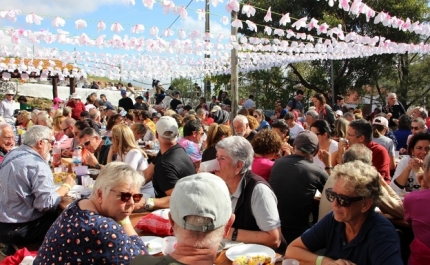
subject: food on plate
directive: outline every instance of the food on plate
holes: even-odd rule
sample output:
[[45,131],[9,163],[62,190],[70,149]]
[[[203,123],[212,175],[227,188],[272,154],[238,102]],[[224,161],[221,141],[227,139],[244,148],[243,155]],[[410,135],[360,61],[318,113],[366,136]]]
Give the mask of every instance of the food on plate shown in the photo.
[[65,177],[70,174],[76,181],[76,175],[74,173],[62,172],[56,172],[58,173],[53,173],[54,179],[54,183],[62,183]]
[[240,256],[236,258],[233,262],[233,265],[270,265],[272,261],[271,257],[263,255],[256,255],[254,256]]

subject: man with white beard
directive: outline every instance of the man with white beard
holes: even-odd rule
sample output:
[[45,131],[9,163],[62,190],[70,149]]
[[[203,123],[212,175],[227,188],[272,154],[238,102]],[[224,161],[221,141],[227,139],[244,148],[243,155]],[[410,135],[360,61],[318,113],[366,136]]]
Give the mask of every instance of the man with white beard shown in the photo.
[[46,233],[57,216],[55,211],[61,200],[61,197],[66,195],[75,184],[74,179],[70,176],[66,177],[61,187],[57,191],[54,185],[53,175],[47,162],[50,156],[49,154],[53,143],[52,130],[46,126],[34,125],[26,132],[25,137],[21,146],[7,153],[0,166],[0,242],[6,245],[2,252],[7,255],[13,255],[15,251],[12,244],[24,244],[42,241]]
[[233,123],[234,131],[235,135],[244,137],[245,138],[250,142],[251,142],[257,132],[251,129],[249,125],[249,122],[246,116],[242,115],[238,115],[234,118]]

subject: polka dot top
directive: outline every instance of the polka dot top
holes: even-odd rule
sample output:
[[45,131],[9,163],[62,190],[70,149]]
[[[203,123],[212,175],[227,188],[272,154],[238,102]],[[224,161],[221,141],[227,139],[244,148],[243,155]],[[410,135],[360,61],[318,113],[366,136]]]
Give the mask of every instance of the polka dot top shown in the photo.
[[52,225],[48,231],[42,244],[38,251],[33,264],[124,264],[122,265],[130,264],[132,258],[140,254],[149,253],[138,235],[128,236],[121,225],[111,218],[100,215],[93,211],[81,210],[78,205],[79,200],[74,202],[68,207],[63,212]]

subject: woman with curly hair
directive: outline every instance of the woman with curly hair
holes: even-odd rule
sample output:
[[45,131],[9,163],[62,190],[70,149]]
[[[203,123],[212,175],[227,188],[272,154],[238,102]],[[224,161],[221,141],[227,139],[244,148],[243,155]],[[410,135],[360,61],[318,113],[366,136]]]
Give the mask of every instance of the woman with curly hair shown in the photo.
[[273,159],[277,158],[277,157],[281,150],[282,145],[282,141],[277,133],[270,130],[262,130],[256,134],[251,143],[254,150],[254,159],[252,165],[252,172],[262,177],[267,181],[269,180],[270,171],[274,163]]
[[255,131],[259,126],[259,123],[256,118],[252,115],[249,115],[245,117],[248,119],[248,123],[251,130]]

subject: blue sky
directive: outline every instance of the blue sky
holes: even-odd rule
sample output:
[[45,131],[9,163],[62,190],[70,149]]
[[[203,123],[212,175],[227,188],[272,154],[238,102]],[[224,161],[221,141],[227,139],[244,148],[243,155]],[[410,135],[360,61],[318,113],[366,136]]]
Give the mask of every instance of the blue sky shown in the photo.
[[[90,38],[94,39],[100,35],[105,34],[108,40],[115,34],[123,37],[124,35],[149,38],[153,38],[149,33],[150,28],[154,26],[159,28],[160,36],[164,29],[172,24],[178,16],[172,12],[165,15],[159,1],[156,1],[152,10],[150,10],[142,4],[142,0],[137,0],[134,6],[127,4],[127,0],[56,0],[7,0],[8,3],[2,3],[0,10],[19,9],[23,12],[18,18],[17,22],[13,23],[5,19],[0,19],[0,28],[3,29],[10,27],[28,29],[35,31],[43,29],[56,33],[56,28],[50,24],[54,16],[58,16],[66,20],[66,25],[60,29],[70,32],[71,36],[80,35],[85,32]],[[171,28],[175,33],[174,37],[166,38],[162,37],[167,40],[177,38],[177,32],[182,29],[188,33],[194,30],[204,31],[204,20],[198,20],[197,9],[205,7],[204,2],[200,2],[192,1],[187,9],[188,13],[188,18],[184,19],[180,18],[173,24]],[[228,36],[230,29],[229,25],[223,26],[220,21],[222,16],[230,16],[225,10],[225,2],[215,7],[211,4],[211,31],[216,35],[221,32]],[[41,44],[38,45],[45,47],[57,47],[58,49],[72,51],[76,48],[77,51],[100,52],[112,53],[120,54],[127,53],[131,55],[139,53],[135,51],[116,50],[109,48],[100,49],[94,47],[82,46],[62,45],[55,42],[51,45]],[[26,23],[25,19],[25,15],[32,12],[44,18],[40,26]],[[138,34],[131,34],[130,29],[134,24],[142,24],[146,27],[144,33]],[[120,33],[113,33],[110,29],[111,24],[115,22],[120,23],[125,30]],[[75,28],[75,22],[78,18],[87,21],[88,27],[80,30]],[[99,32],[97,30],[97,24],[100,20],[106,23],[106,30]],[[188,0],[178,0],[174,2],[176,6],[186,6],[191,2]],[[0,44],[10,45],[7,40],[2,40]]]

